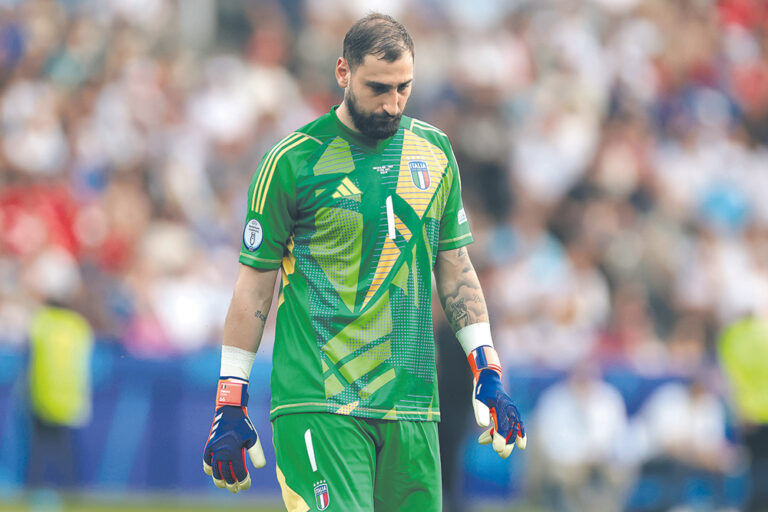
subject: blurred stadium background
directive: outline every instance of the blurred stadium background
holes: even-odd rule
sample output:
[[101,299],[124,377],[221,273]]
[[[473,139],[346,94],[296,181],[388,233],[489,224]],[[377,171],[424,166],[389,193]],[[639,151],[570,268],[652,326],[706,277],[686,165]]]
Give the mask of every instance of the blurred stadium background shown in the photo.
[[[200,454],[210,423],[219,359],[219,338],[236,271],[247,187],[260,156],[286,133],[325,112],[342,98],[331,73],[348,25],[371,9],[393,14],[410,29],[416,44],[415,88],[406,112],[440,127],[450,136],[462,171],[465,203],[476,242],[469,248],[488,297],[495,341],[507,370],[508,384],[528,423],[529,449],[505,462],[476,444],[469,395],[469,371],[440,311],[436,311],[444,421],[441,426],[447,510],[665,510],[680,504],[691,510],[738,510],[746,507],[752,474],[766,478],[766,445],[767,405],[739,384],[740,361],[751,359],[752,376],[768,379],[765,317],[768,309],[768,4],[762,0],[258,0],[0,0],[0,510],[281,510],[274,470],[256,471],[252,490],[234,497],[215,488],[201,470]],[[274,468],[267,412],[272,331],[268,329],[253,374],[250,410]],[[96,342],[88,344],[88,328],[69,317],[45,317],[51,306],[65,306],[87,320]],[[753,340],[746,357],[724,346]]]

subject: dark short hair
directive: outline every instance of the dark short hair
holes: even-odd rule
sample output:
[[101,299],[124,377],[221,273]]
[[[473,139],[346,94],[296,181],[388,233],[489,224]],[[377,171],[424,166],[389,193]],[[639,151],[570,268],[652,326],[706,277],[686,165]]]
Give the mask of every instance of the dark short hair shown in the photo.
[[363,62],[366,55],[371,55],[388,62],[393,62],[399,59],[406,50],[414,56],[414,44],[408,32],[402,24],[390,16],[378,13],[371,13],[353,24],[345,36],[343,44],[343,57],[353,70]]

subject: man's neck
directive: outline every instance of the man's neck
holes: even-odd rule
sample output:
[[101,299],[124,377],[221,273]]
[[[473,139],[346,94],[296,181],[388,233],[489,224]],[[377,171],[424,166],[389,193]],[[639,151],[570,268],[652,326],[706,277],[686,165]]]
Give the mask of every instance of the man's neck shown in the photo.
[[361,133],[356,127],[347,107],[346,103],[347,102],[343,101],[336,110],[336,114],[339,120],[348,128],[354,132]]

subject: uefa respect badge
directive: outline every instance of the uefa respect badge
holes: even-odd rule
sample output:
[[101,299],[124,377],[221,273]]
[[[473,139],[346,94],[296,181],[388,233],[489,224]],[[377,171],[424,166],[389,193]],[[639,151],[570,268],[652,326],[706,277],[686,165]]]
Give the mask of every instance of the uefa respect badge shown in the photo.
[[316,499],[316,503],[318,510],[322,511],[326,509],[329,505],[329,493],[328,486],[325,480],[320,480],[322,481],[316,483],[314,487],[314,492]]
[[263,231],[261,225],[257,219],[251,219],[246,225],[243,235],[243,241],[246,248],[250,251],[254,251],[259,248],[263,240]]

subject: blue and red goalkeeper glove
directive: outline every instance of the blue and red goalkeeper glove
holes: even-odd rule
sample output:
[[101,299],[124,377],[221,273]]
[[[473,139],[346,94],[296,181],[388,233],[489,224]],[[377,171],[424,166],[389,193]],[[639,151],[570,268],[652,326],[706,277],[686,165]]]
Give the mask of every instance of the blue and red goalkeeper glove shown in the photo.
[[527,442],[525,431],[519,412],[509,396],[504,390],[501,380],[502,372],[497,353],[493,347],[485,345],[472,351],[468,358],[473,374],[473,407],[478,425],[489,429],[481,434],[478,440],[480,444],[492,444],[495,451],[503,458],[507,458],[512,452],[516,444],[521,449],[525,449]]
[[247,414],[247,405],[248,397],[247,390],[248,380],[224,377],[219,379],[215,414],[210,433],[203,454],[203,469],[206,474],[212,476],[214,484],[220,488],[226,488],[234,493],[248,489],[252,483],[246,465],[245,456],[246,450],[255,468],[260,468],[267,465],[258,435]]

